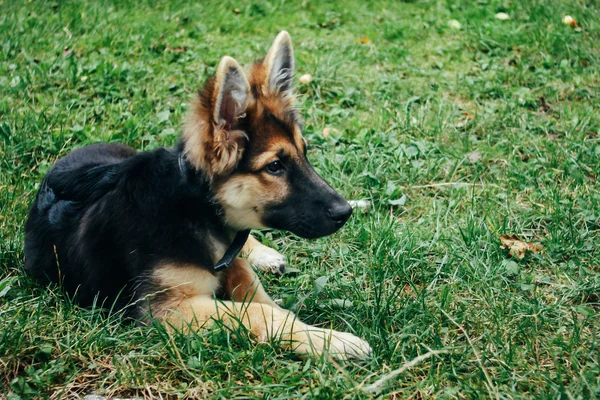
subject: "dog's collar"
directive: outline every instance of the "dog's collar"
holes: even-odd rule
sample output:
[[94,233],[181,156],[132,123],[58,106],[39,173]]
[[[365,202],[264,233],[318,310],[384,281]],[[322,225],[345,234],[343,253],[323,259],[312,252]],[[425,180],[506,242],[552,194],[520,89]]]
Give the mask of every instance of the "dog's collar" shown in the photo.
[[241,251],[249,236],[251,230],[244,230],[237,233],[233,241],[226,251],[222,258],[220,259],[214,267],[214,270],[218,272],[229,268],[231,264]]

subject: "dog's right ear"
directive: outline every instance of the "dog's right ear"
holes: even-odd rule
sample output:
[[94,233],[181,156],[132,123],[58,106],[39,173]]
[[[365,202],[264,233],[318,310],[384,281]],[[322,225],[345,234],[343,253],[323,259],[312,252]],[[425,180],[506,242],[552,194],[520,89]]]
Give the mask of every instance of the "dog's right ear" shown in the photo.
[[247,136],[238,126],[238,119],[243,118],[250,96],[250,86],[243,70],[233,58],[226,56],[220,62],[215,77],[211,78],[200,92],[188,115],[183,134],[185,156],[190,162],[210,179],[220,175],[228,174],[236,167],[242,156]]
[[294,69],[294,54],[290,34],[286,31],[281,31],[277,36],[263,61],[266,71],[265,92],[272,94],[279,95],[283,97],[293,97],[292,88]]

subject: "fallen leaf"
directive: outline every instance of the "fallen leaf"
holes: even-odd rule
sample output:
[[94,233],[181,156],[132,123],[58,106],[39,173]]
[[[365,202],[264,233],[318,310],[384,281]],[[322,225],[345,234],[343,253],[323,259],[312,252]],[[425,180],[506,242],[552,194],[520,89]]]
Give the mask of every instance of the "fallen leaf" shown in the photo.
[[12,281],[7,278],[6,280],[0,281],[0,298],[5,296],[11,288],[11,285]]
[[571,16],[569,15],[567,15],[562,18],[562,23],[566,25],[568,25],[572,27],[577,27],[577,23],[575,19]]
[[330,129],[328,128],[324,128],[322,133],[324,138],[327,138],[329,135]]
[[322,308],[324,308],[328,306],[331,308],[336,309],[348,309],[353,307],[353,302],[347,299],[343,299],[336,298],[323,301],[319,306]]
[[474,151],[465,155],[469,160],[469,161],[474,164],[482,158],[482,154],[478,151]]
[[164,122],[168,120],[170,116],[170,111],[168,110],[164,110],[166,111],[159,112],[157,115],[159,122]]
[[356,40],[356,43],[363,44],[370,44],[373,42],[366,36],[362,38]]
[[300,270],[296,268],[290,267],[286,267],[283,273],[285,275],[296,275],[302,272]]
[[363,210],[367,209],[371,207],[371,203],[369,200],[363,199],[359,199],[361,200],[349,200],[348,202],[351,206],[353,208],[363,209]]
[[315,280],[314,284],[315,292],[317,295],[322,292],[326,285],[328,281],[328,276],[321,276]]
[[514,276],[519,274],[520,268],[519,264],[517,262],[510,260],[505,260],[501,263],[504,268],[504,274],[509,277]]
[[246,378],[250,381],[253,381],[254,380],[254,376],[250,371],[246,369],[245,371],[244,369],[244,374]]
[[543,247],[540,243],[526,242],[520,239],[517,235],[513,234],[505,234],[500,236],[501,248],[505,249],[509,249],[509,255],[519,259],[523,259],[528,251],[532,253],[539,253]]
[[400,199],[391,200],[387,200],[390,205],[397,206],[404,206],[407,200],[407,196],[406,195],[402,195]]

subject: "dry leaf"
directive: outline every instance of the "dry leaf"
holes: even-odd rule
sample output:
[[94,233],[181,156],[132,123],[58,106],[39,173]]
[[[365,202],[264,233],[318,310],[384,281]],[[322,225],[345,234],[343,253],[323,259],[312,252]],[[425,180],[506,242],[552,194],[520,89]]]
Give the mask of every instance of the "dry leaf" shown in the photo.
[[509,249],[509,255],[516,258],[521,259],[525,257],[527,251],[534,253],[539,253],[543,247],[540,243],[526,242],[520,239],[517,235],[513,234],[506,234],[500,236],[501,248],[505,249]]
[[572,16],[568,15],[567,15],[562,18],[562,20],[563,24],[568,25],[569,25],[572,27],[577,27],[577,23],[575,19]]
[[370,39],[366,36],[360,39],[357,39],[356,42],[360,44],[370,44],[372,43]]
[[482,158],[482,154],[478,151],[473,151],[473,152],[466,154],[466,156],[469,160],[473,164],[480,160]]

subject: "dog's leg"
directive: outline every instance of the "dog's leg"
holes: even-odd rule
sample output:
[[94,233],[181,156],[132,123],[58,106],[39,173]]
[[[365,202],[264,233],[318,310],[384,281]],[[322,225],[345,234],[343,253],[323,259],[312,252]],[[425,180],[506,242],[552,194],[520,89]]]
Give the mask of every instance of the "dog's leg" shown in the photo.
[[217,319],[232,329],[237,329],[242,326],[253,334],[259,342],[267,342],[272,339],[281,340],[282,347],[289,348],[302,355],[310,354],[319,355],[326,352],[339,359],[346,359],[350,358],[363,359],[369,356],[371,349],[368,343],[349,333],[338,332],[333,330],[317,328],[300,322],[293,313],[265,304],[255,302],[247,303],[240,303],[227,301],[223,302],[214,299],[208,296],[196,296],[183,300],[173,309],[162,317],[169,325],[177,329],[198,329],[209,326]]
[[221,279],[223,288],[227,296],[232,300],[236,302],[255,302],[269,305],[275,308],[280,308],[270,297],[264,289],[257,275],[245,259],[237,258],[225,272]]
[[286,262],[286,257],[275,250],[261,243],[251,235],[250,235],[242,250],[242,255],[247,258],[251,265],[262,271],[269,271],[276,274],[281,274],[285,270]]

